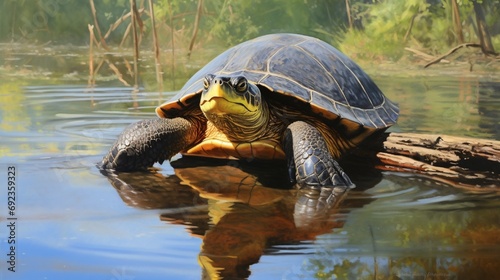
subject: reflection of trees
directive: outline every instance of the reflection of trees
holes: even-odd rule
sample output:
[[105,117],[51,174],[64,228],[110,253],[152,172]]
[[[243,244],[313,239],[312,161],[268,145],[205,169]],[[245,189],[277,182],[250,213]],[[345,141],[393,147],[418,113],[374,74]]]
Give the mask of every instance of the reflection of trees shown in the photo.
[[[500,264],[498,256],[498,247],[500,243],[500,215],[496,198],[482,194],[482,199],[465,196],[450,189],[434,192],[425,186],[427,182],[414,180],[415,186],[422,190],[422,193],[411,193],[391,199],[379,198],[361,208],[352,210],[344,226],[318,240],[320,250],[301,268],[299,275],[306,278],[312,275],[319,279],[497,279],[497,268]],[[391,175],[384,177],[400,186],[406,185],[400,177]],[[436,199],[435,203],[426,203],[422,201]],[[446,200],[440,201],[440,197],[450,197],[450,201]],[[339,242],[339,234],[346,237]],[[399,200],[400,205],[389,204]]]
[[408,132],[444,134],[481,138],[488,138],[500,139],[498,119],[498,105],[500,101],[499,90],[500,86],[498,82],[482,81],[482,78],[460,74],[454,78],[438,76],[419,77],[414,79],[400,78],[396,84],[393,77],[375,77],[376,81],[389,97],[395,100],[399,103],[401,114],[398,121],[398,125]]
[[23,102],[25,101],[24,95],[22,93],[22,82],[17,81],[15,82],[5,82],[4,80],[0,86],[0,107],[1,117],[0,128],[2,131],[17,132],[25,131],[29,124],[29,120],[27,112],[21,110]]
[[491,134],[494,139],[500,139],[500,112],[499,108],[500,102],[500,84],[496,82],[480,82],[478,86],[480,90],[478,94],[478,105],[479,121],[478,126],[489,134]]
[[340,257],[335,255],[323,254],[318,258],[309,260],[308,264],[303,267],[305,274],[313,274],[315,278],[320,279],[497,279],[497,269],[500,262],[497,257],[488,256],[484,257],[479,256],[467,258],[450,256],[430,257],[399,256],[353,257]]

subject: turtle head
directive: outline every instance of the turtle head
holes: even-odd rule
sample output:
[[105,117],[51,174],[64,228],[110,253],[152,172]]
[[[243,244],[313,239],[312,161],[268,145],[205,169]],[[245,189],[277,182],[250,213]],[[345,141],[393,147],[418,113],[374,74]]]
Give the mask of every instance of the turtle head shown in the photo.
[[255,84],[251,83],[243,76],[218,76],[211,74],[207,74],[204,79],[204,89],[201,96],[200,105],[201,110],[207,115],[215,114],[216,115],[252,115],[261,110],[262,104],[261,92]]

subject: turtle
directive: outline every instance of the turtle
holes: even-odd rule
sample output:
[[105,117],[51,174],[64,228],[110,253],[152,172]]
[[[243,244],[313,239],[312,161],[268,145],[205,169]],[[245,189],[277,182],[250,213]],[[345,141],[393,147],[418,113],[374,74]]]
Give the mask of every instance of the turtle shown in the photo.
[[273,160],[285,161],[290,182],[301,188],[319,189],[324,188],[351,188],[355,186],[337,161],[376,132],[383,131],[396,123],[399,113],[398,105],[387,98],[369,76],[354,62],[333,46],[317,38],[297,34],[282,33],[261,36],[234,46],[216,57],[191,77],[176,95],[156,108],[157,118],[145,120],[129,125],[118,138],[99,165],[103,170],[130,171],[147,169],[157,162],[162,163],[177,154],[221,158],[239,159],[248,161]]

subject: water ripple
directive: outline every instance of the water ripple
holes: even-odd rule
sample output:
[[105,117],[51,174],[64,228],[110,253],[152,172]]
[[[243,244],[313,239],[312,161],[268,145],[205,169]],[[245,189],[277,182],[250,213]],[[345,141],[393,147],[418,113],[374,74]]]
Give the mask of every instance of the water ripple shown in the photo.
[[480,209],[496,208],[500,207],[500,192],[492,190],[485,190],[481,192],[468,192],[435,182],[429,179],[413,175],[394,173],[384,173],[384,178],[379,184],[372,188],[365,191],[363,195],[358,196],[358,199],[362,199],[369,203],[376,205],[377,209],[383,211],[391,211],[402,210],[407,211],[411,209],[415,210],[438,211],[462,210],[471,208]]
[[53,131],[59,135],[64,135],[89,138],[97,140],[113,140],[129,124],[143,119],[156,117],[154,110],[160,103],[174,94],[167,92],[160,95],[156,92],[141,91],[134,93],[133,88],[125,87],[101,87],[89,88],[83,85],[54,85],[50,86],[29,86],[24,88],[26,99],[23,103],[25,110],[36,117],[38,111],[43,111],[43,118],[36,119],[37,130],[48,132]]

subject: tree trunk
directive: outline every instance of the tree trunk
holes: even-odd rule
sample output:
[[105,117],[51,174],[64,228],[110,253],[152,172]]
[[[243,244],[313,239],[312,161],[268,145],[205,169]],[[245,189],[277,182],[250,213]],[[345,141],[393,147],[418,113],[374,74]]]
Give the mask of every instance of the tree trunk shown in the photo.
[[414,25],[415,20],[418,14],[418,12],[414,14],[411,19],[409,27],[406,32],[403,40],[404,40],[405,43],[407,41],[409,36],[410,36],[412,29]]
[[348,22],[349,29],[352,30],[353,28],[352,16],[351,16],[349,0],[345,0],[346,9]]
[[482,48],[483,53],[489,55],[497,55],[497,54],[494,49],[489,32],[487,27],[485,18],[483,10],[481,5],[477,1],[473,1],[474,10],[476,15],[477,29],[478,34]]
[[461,19],[460,18],[459,6],[458,5],[457,0],[453,0],[451,1],[452,7],[452,15],[455,33],[458,41],[458,44],[463,44],[464,42]]
[[188,58],[190,58],[198,32],[200,19],[202,14],[203,6],[203,0],[198,0],[197,10],[195,19],[193,32],[190,43],[188,51]]
[[376,140],[366,144],[354,154],[364,157],[368,156],[375,160],[377,169],[420,174],[431,177],[435,180],[458,187],[470,189],[500,187],[500,141],[441,135],[418,134],[408,133],[384,133]]

